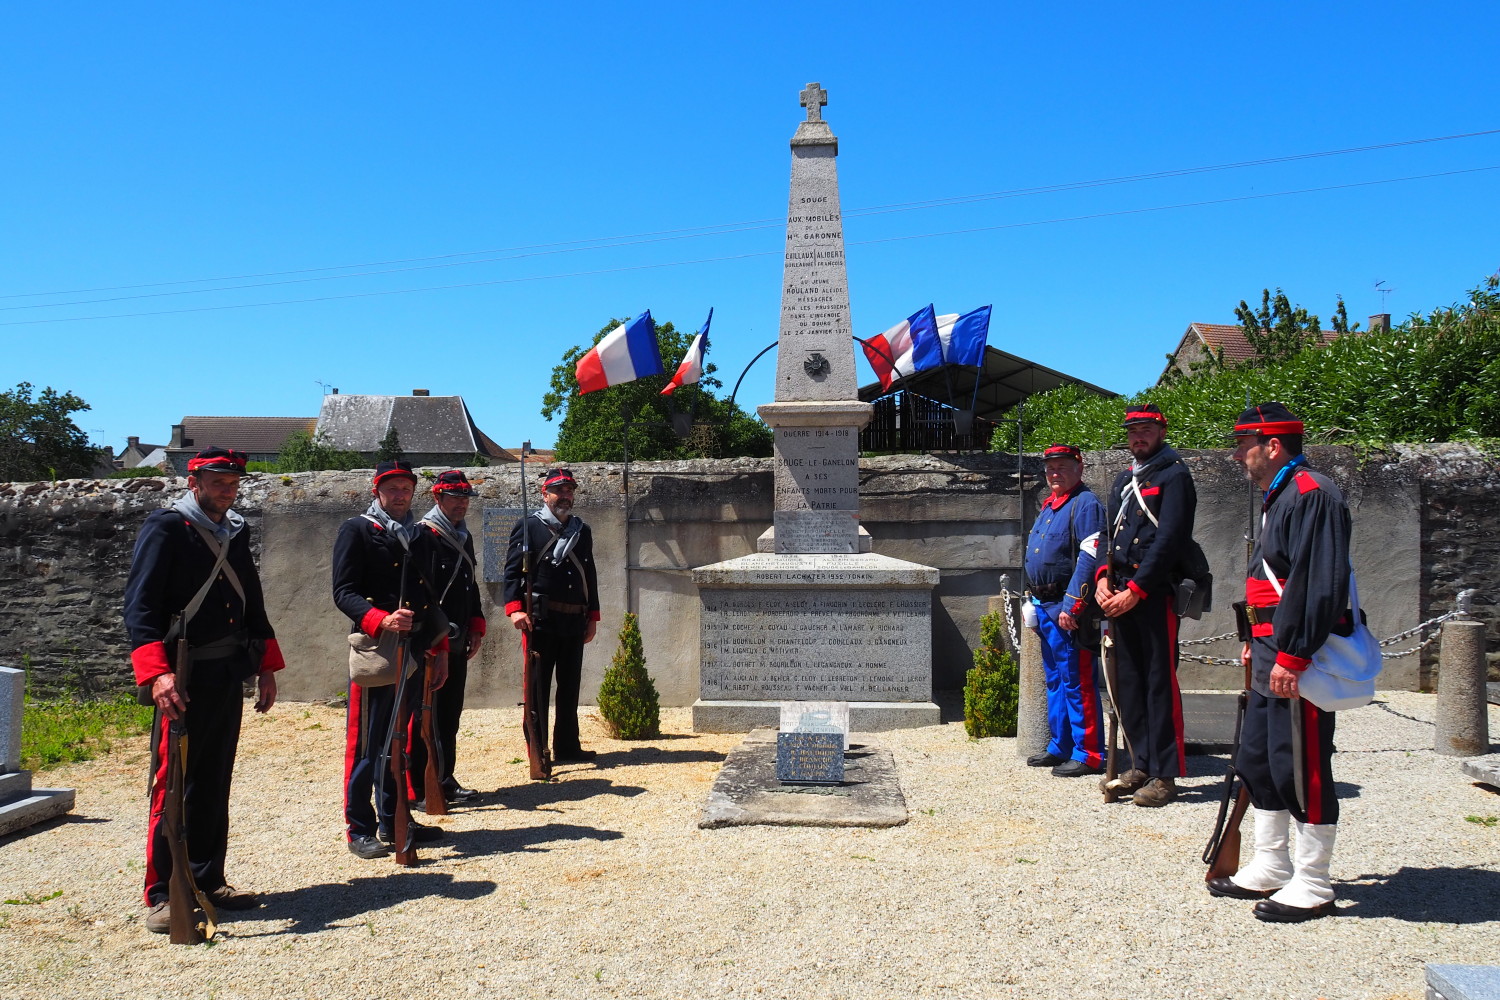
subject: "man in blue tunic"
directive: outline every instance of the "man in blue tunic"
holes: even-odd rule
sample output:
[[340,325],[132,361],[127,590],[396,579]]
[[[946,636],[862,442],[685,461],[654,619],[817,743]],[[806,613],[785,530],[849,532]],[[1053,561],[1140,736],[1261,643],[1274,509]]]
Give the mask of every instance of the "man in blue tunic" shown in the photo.
[[1045,474],[1051,492],[1043,501],[1028,538],[1025,569],[1031,600],[1035,608],[1045,671],[1050,739],[1046,751],[1027,758],[1029,766],[1050,767],[1055,776],[1070,777],[1099,772],[1103,762],[1102,707],[1096,683],[1094,653],[1082,640],[1078,626],[1089,599],[1104,517],[1099,499],[1081,482],[1082,458],[1079,448],[1057,443],[1044,451]]

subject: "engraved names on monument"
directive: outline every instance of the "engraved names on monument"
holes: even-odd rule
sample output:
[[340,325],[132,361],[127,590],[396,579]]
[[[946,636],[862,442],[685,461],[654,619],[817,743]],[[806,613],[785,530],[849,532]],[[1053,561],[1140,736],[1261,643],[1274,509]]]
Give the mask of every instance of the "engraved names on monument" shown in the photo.
[[930,648],[923,639],[930,627],[930,595],[924,590],[831,590],[777,591],[728,589],[703,591],[700,618],[703,639],[700,646],[701,689],[703,699],[814,700],[832,697],[847,701],[924,701],[931,697]]

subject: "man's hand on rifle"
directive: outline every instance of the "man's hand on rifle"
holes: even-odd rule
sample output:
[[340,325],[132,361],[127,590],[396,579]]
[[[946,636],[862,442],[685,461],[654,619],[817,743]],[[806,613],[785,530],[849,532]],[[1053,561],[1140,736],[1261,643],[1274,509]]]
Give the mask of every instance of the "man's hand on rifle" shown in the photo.
[[402,608],[387,615],[381,622],[381,628],[385,630],[403,633],[411,630],[413,621],[413,611],[408,608]]
[[269,711],[275,703],[277,695],[277,684],[274,671],[267,670],[258,674],[258,696],[254,706],[256,712],[265,713]]
[[478,656],[481,644],[482,636],[474,632],[470,632],[467,637],[465,655],[467,659],[473,659]]
[[1110,596],[1099,601],[1101,609],[1108,617],[1118,617],[1130,611],[1139,604],[1140,598],[1134,590],[1127,587],[1115,592]]
[[531,631],[531,621],[529,616],[523,611],[517,611],[509,615],[510,620],[516,629],[526,631]]
[[448,664],[448,653],[444,651],[433,653],[428,653],[431,673],[433,691],[442,688],[448,678],[449,673]]
[[1240,658],[1241,665],[1247,668],[1251,666],[1252,653],[1251,652],[1251,646],[1249,642],[1245,642],[1242,646],[1242,650]]
[[591,619],[587,623],[584,639],[585,644],[591,642],[595,637],[597,629],[597,622]]
[[178,688],[175,674],[169,672],[157,676],[152,683],[152,698],[156,706],[168,720],[178,721],[188,705],[189,698],[186,691]]
[[1066,631],[1075,631],[1078,626],[1076,621],[1072,615],[1065,611],[1059,613],[1058,622],[1059,627]]

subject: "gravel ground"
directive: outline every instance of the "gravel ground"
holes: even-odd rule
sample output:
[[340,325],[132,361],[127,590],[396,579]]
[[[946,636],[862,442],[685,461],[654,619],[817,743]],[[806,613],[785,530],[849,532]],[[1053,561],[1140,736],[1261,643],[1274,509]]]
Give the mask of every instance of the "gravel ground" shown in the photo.
[[[0,996],[19,998],[563,997],[1158,998],[1422,997],[1424,963],[1500,962],[1500,828],[1464,820],[1500,814],[1500,797],[1431,751],[1433,697],[1393,692],[1379,705],[1340,716],[1336,772],[1345,815],[1334,863],[1341,917],[1297,926],[1264,925],[1250,917],[1250,904],[1208,897],[1198,856],[1213,820],[1223,758],[1195,758],[1180,801],[1160,811],[1102,803],[1092,784],[1023,767],[1010,739],[969,742],[959,724],[878,735],[894,753],[911,813],[909,824],[887,830],[748,827],[700,831],[695,822],[720,762],[739,737],[691,734],[687,709],[664,711],[665,738],[645,743],[609,742],[585,708],[585,741],[601,751],[597,766],[564,766],[550,785],[526,783],[517,710],[466,713],[460,778],[488,792],[482,804],[436,820],[449,835],[412,869],[355,858],[344,849],[339,813],[342,710],[320,705],[282,704],[268,717],[247,716],[232,808],[231,881],[264,894],[261,910],[228,915],[213,945],[179,948],[141,928],[144,746],[45,774],[43,783],[79,788],[72,817],[0,842],[0,901],[0,930]],[[1500,709],[1490,707],[1491,733],[1500,733]]]

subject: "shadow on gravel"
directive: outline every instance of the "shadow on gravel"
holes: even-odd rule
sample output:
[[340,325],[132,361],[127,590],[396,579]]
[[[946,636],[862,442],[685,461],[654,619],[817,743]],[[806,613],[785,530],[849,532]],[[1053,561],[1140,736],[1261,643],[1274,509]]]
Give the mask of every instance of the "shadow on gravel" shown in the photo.
[[393,868],[389,859],[384,859],[385,872],[378,876],[356,878],[343,882],[317,884],[282,893],[260,893],[263,907],[238,919],[289,920],[290,926],[269,931],[245,933],[235,927],[235,919],[225,920],[224,929],[229,936],[249,938],[314,933],[360,917],[369,919],[373,934],[384,917],[379,911],[415,899],[433,896],[452,899],[473,900],[496,892],[497,883],[485,880],[457,881],[451,873]]
[[674,750],[648,746],[642,746],[600,753],[594,762],[596,768],[605,768],[645,764],[668,763],[719,763],[726,759],[726,753],[704,750]]
[[1403,867],[1391,874],[1367,874],[1337,884],[1336,890],[1341,904],[1338,911],[1341,916],[1396,919],[1405,921],[1468,924],[1500,921],[1500,872],[1476,867],[1451,867],[1421,868]]
[[452,850],[458,858],[486,856],[513,853],[535,853],[550,850],[547,845],[563,841],[593,840],[602,842],[622,839],[624,835],[617,831],[564,823],[548,823],[541,826],[498,830],[488,829],[461,831],[448,831],[443,841],[443,846]]
[[647,790],[641,786],[616,784],[605,778],[590,778],[580,777],[546,782],[533,782],[499,789],[481,800],[484,804],[497,803],[515,810],[538,810],[554,803],[581,801],[601,795],[611,795],[630,798],[643,793]]

